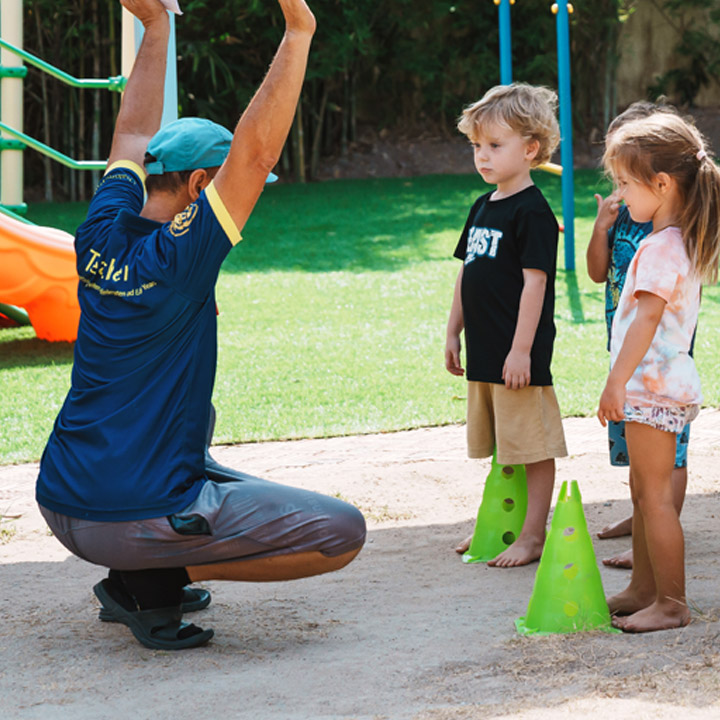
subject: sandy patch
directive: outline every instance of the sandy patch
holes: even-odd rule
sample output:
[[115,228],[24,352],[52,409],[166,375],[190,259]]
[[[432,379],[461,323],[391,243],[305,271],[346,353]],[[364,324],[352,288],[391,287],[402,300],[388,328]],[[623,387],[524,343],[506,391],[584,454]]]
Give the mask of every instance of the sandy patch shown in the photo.
[[[513,620],[526,612],[537,565],[508,571],[463,564],[451,548],[472,529],[489,463],[465,459],[464,428],[453,426],[390,434],[214,448],[218,461],[266,478],[340,496],[359,505],[369,519],[369,540],[360,557],[345,570],[324,577],[262,585],[207,582],[215,601],[201,616],[203,626],[215,628],[216,636],[208,647],[176,654],[149,650],[137,644],[125,627],[97,622],[97,604],[90,590],[103,571],[71,556],[49,535],[32,499],[37,465],[0,467],[0,596],[0,715],[9,719],[187,718],[455,720],[502,717],[535,720],[587,717],[688,719],[720,717],[720,588],[718,518],[720,514],[720,412],[706,409],[692,426],[689,491],[683,516],[687,547],[688,592],[695,618],[686,629],[629,637],[593,632],[533,639],[517,636]],[[592,419],[569,418],[564,422],[571,456],[558,462],[558,481],[578,480],[591,533],[630,510],[625,471],[608,466],[604,430]],[[605,590],[613,593],[626,585],[628,572],[601,568]],[[624,550],[629,540],[594,540],[597,558]]]

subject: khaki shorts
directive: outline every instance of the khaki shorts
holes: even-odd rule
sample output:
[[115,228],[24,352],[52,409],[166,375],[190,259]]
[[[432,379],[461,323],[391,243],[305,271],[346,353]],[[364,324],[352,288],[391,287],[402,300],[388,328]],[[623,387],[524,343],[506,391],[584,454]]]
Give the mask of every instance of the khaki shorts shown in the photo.
[[467,437],[469,458],[484,458],[492,455],[497,445],[497,461],[502,464],[530,464],[548,459],[568,456],[559,406],[552,386],[530,386],[512,391],[501,384],[470,381],[468,387]]

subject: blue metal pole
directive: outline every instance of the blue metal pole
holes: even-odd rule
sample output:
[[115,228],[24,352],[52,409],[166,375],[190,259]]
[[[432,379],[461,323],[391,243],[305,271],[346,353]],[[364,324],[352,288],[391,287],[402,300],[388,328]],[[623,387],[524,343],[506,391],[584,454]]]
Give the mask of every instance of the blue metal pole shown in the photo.
[[494,0],[498,6],[499,20],[500,67],[500,81],[502,85],[507,85],[512,83],[512,64],[511,41],[511,23],[510,8],[511,0]]
[[572,12],[572,6],[565,0],[560,0],[551,7],[556,16],[557,47],[558,55],[558,76],[560,111],[562,183],[562,199],[564,228],[565,270],[575,270],[574,231],[574,187],[573,164],[572,119],[570,65],[569,20],[569,12]]

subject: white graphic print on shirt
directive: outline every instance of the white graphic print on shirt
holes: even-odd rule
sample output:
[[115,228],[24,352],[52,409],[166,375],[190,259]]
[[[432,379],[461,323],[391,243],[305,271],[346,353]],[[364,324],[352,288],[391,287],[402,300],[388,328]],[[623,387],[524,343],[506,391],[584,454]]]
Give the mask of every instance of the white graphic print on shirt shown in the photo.
[[470,263],[478,257],[486,255],[491,258],[496,257],[499,242],[503,235],[502,231],[483,227],[473,227],[469,230],[468,237],[466,256],[464,263],[466,265]]

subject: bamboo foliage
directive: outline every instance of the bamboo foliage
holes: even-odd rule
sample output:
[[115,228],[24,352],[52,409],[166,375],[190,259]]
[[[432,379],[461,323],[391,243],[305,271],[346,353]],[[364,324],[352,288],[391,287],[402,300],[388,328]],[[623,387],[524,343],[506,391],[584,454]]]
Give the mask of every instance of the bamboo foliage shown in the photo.
[[[359,129],[398,129],[407,134],[453,133],[455,120],[464,105],[475,100],[499,79],[497,7],[488,0],[309,0],[318,21],[300,106],[278,170],[288,181],[314,179],[325,156],[346,154],[358,137]],[[277,3],[269,0],[182,0],[184,15],[177,20],[179,114],[208,117],[232,129],[264,76],[284,29]],[[75,76],[109,77],[119,74],[120,4],[114,0],[34,0],[25,3],[25,47]],[[108,151],[119,99],[116,93],[91,90],[72,90],[32,69],[26,79],[26,132],[52,146],[79,159],[101,159]],[[594,127],[602,132],[615,109],[614,90],[619,28],[635,0],[577,0],[571,20],[574,114],[577,130],[586,136]],[[518,0],[512,8],[513,79],[552,86],[557,84],[555,23],[550,0]],[[97,181],[28,154],[26,165],[29,195],[39,198],[78,199],[87,197]]]

